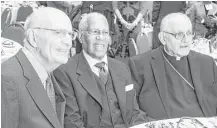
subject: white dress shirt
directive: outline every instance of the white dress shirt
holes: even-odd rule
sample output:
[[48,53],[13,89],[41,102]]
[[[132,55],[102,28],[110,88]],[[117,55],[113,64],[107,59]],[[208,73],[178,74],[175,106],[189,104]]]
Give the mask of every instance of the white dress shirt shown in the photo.
[[34,69],[38,75],[42,83],[44,88],[47,89],[45,88],[46,86],[46,80],[48,77],[48,73],[38,60],[36,58],[29,50],[24,47],[23,46],[22,50],[32,65]]
[[93,73],[95,73],[99,78],[99,75],[100,69],[95,66],[95,64],[102,62],[105,62],[105,70],[109,71],[108,70],[108,64],[107,55],[104,56],[102,60],[98,60],[93,58],[89,55],[83,50],[82,51],[83,53],[85,58],[86,58],[87,61]]

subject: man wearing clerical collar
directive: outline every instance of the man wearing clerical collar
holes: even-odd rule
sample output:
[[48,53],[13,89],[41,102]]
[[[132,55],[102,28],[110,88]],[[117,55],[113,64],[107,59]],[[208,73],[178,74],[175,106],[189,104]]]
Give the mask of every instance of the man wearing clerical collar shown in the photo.
[[149,117],[151,117],[158,120],[161,119],[177,118],[185,116],[194,117],[208,117],[217,115],[217,68],[215,64],[214,59],[210,57],[190,50],[194,34],[192,32],[192,25],[190,20],[185,14],[179,13],[171,13],[164,17],[161,23],[161,30],[159,34],[159,40],[164,45],[150,52],[133,57],[129,61],[129,66],[132,74],[132,78],[137,92],[137,98],[140,109],[147,113]]
[[149,119],[144,112],[139,109],[136,100],[136,94],[134,87],[131,80],[130,71],[126,64],[111,58],[107,57],[106,53],[111,42],[111,38],[109,32],[109,27],[108,23],[106,19],[102,14],[94,12],[95,13],[90,13],[83,16],[79,24],[79,38],[82,44],[83,51],[77,54],[70,59],[68,63],[60,67],[54,71],[54,75],[57,81],[61,86],[64,93],[66,97],[66,104],[65,117],[64,124],[65,128],[79,127],[80,128],[100,127],[115,128],[126,128],[137,124],[142,123],[149,121]]

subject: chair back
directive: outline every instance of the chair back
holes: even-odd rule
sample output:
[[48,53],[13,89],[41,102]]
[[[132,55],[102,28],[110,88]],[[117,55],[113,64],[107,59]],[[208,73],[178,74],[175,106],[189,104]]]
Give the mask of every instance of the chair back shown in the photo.
[[12,13],[10,8],[6,8],[1,15],[1,30],[4,30],[4,28],[10,25],[12,16]]
[[18,9],[17,13],[17,17],[16,21],[19,22],[25,22],[26,18],[33,12],[33,8],[29,6],[24,7],[26,6],[22,6]]
[[23,26],[21,25],[23,24],[17,23],[12,23],[14,24],[10,24],[8,27],[4,28],[4,29],[1,34],[2,37],[13,40],[13,41],[17,42],[22,46],[23,46],[23,42],[25,35],[25,31]]
[[137,35],[136,42],[138,48],[139,54],[145,53],[151,51],[152,47],[152,32],[151,31],[146,33],[142,32],[141,32]]

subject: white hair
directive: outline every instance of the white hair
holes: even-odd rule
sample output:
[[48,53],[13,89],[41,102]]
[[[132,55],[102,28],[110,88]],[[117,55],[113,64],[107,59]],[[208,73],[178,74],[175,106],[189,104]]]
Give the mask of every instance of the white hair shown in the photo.
[[[160,31],[165,31],[169,28],[174,27],[172,25],[176,22],[178,22],[178,20],[183,20],[183,19],[187,21],[192,26],[191,22],[188,16],[182,13],[171,13],[167,15],[162,19],[160,27]],[[169,27],[170,26],[172,27]]]
[[106,18],[103,14],[95,12],[90,13],[86,14],[86,13],[81,16],[81,19],[79,23],[79,31],[86,30],[87,30],[88,26],[88,21],[89,23],[90,19],[97,17],[99,17],[103,19],[108,23],[107,19]]

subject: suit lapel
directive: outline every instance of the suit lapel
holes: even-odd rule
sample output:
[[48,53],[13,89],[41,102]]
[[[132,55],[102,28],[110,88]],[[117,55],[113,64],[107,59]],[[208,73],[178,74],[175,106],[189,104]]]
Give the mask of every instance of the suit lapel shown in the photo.
[[125,75],[120,73],[122,72],[117,72],[119,71],[118,69],[118,65],[114,65],[114,64],[110,58],[108,56],[108,65],[109,71],[111,75],[111,77],[114,87],[117,97],[120,107],[121,112],[123,116],[123,118],[125,122],[126,125],[127,123],[127,122],[125,118],[126,116],[126,107],[125,109],[126,102],[126,98],[125,85],[126,87],[125,83],[126,84],[124,79],[122,79],[121,75]]
[[65,108],[66,100],[64,95],[60,87],[59,86],[59,85],[56,81],[56,80],[53,75],[52,73],[51,76],[54,87],[55,92],[56,106],[56,113],[59,120],[63,128],[64,122],[64,118]]
[[196,57],[193,56],[192,51],[191,51],[188,56],[188,58],[190,69],[191,74],[193,83],[194,85],[195,91],[198,101],[205,116],[209,116],[206,114],[209,113],[208,110],[203,102],[204,101],[203,97],[204,99],[203,94],[202,83],[200,79],[200,68],[198,64],[199,64],[199,63],[196,58]]
[[78,62],[77,73],[81,75],[78,78],[78,80],[80,83],[93,98],[97,100],[100,105],[103,106],[102,103],[101,95],[100,94],[99,90],[97,86],[97,84],[90,68],[89,63],[88,65],[87,61],[84,56],[83,53],[80,53],[78,58]]
[[27,89],[33,100],[38,107],[48,120],[55,128],[60,128],[61,126],[57,117],[54,112],[52,105],[44,89],[39,77],[29,61],[28,60],[25,55],[22,51],[19,51],[17,55],[16,56],[20,63],[23,68],[24,74],[28,79],[29,81],[26,86]]
[[157,86],[162,102],[168,118],[170,117],[170,113],[168,101],[167,89],[166,84],[167,84],[165,70],[164,61],[162,55],[162,53],[163,47],[159,47],[161,48],[152,56],[154,58],[151,61],[152,71],[153,69],[155,79],[156,81]]

